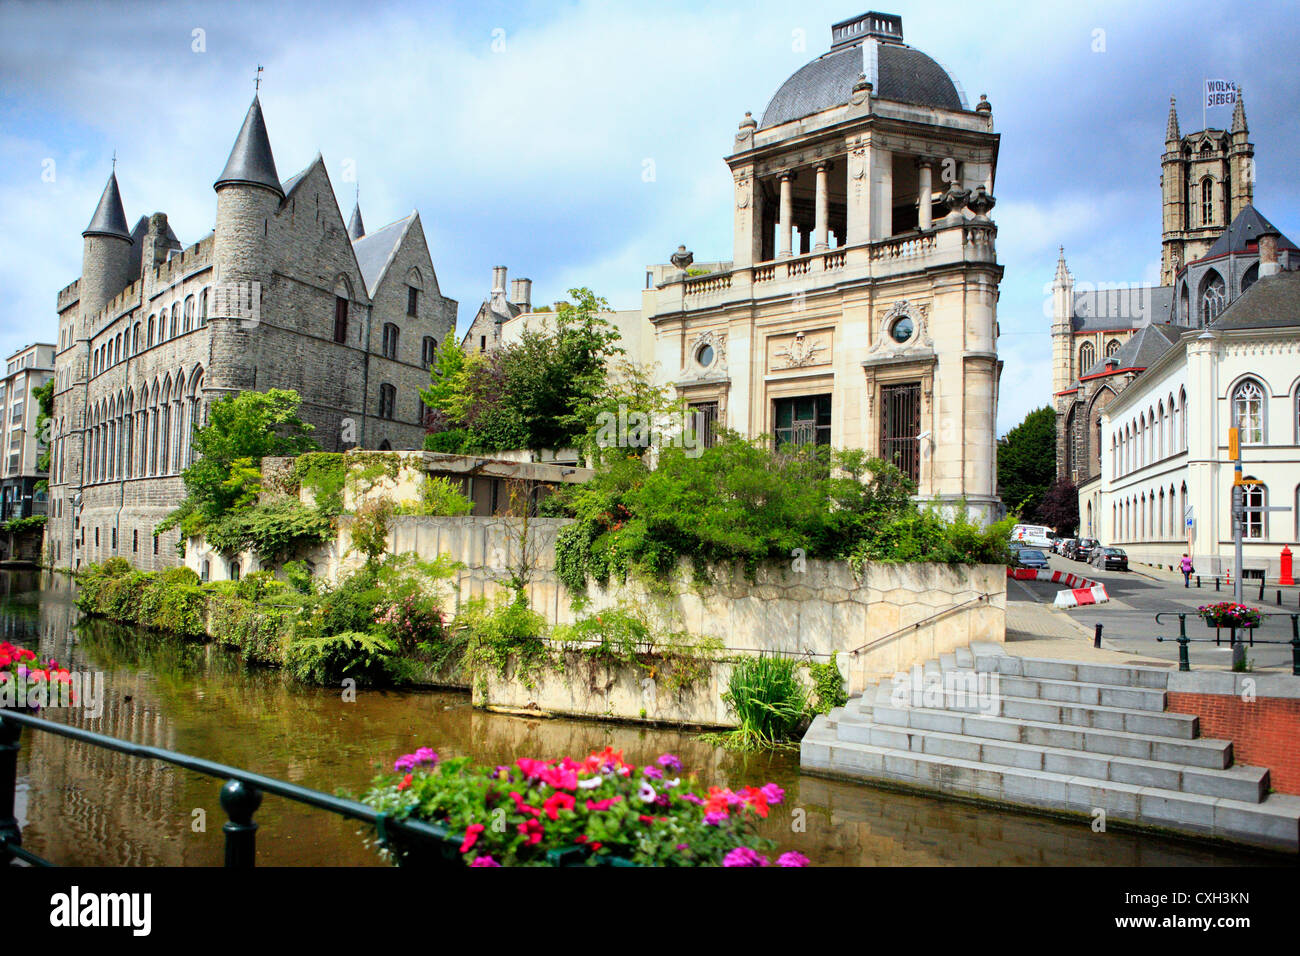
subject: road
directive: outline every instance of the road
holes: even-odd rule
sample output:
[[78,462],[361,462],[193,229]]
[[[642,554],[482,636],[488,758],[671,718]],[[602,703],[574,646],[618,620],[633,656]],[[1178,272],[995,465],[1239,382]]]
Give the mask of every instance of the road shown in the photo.
[[[1178,636],[1178,612],[1186,613],[1187,636],[1198,639],[1212,639],[1207,643],[1191,643],[1189,650],[1192,668],[1228,669],[1232,664],[1227,630],[1222,631],[1222,645],[1214,645],[1215,630],[1207,627],[1196,613],[1200,605],[1232,599],[1232,590],[1222,580],[1217,595],[1211,579],[1202,578],[1202,588],[1184,588],[1181,576],[1145,568],[1127,572],[1105,571],[1055,555],[1048,556],[1052,569],[1084,576],[1105,584],[1111,597],[1110,603],[1055,612],[1069,617],[1091,633],[1097,623],[1103,624],[1103,647],[1153,658],[1174,661],[1178,660],[1178,645],[1170,640],[1158,642],[1157,635],[1172,638]],[[1300,592],[1295,587],[1282,589],[1283,608],[1275,604],[1277,587],[1265,587],[1265,602],[1258,601],[1258,584],[1252,589],[1248,581],[1242,602],[1273,615],[1265,617],[1263,626],[1255,631],[1255,638],[1289,641],[1292,634],[1291,614],[1300,613]],[[1247,645],[1246,657],[1251,670],[1291,672],[1292,650],[1289,644],[1263,644]],[[1045,582],[1025,582],[1008,579],[1008,600],[1051,603],[1061,587]],[[1153,618],[1159,612],[1172,612],[1162,615],[1158,625]]]

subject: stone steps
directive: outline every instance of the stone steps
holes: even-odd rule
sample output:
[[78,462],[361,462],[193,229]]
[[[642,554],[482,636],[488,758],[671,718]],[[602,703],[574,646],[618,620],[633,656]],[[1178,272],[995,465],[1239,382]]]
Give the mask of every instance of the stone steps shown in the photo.
[[1008,656],[998,644],[977,643],[913,668],[900,685],[887,680],[814,721],[803,741],[801,763],[808,770],[867,780],[878,780],[1042,810],[1078,812],[1092,817],[1102,809],[1109,820],[1158,827],[1295,852],[1300,851],[1300,797],[1268,793],[1268,769],[1233,765],[1232,741],[1201,738],[1195,716],[1165,713],[1168,670]]

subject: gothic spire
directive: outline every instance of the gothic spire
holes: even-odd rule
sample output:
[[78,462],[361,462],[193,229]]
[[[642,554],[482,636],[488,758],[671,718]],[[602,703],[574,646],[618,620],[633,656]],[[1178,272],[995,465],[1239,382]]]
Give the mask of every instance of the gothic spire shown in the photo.
[[365,233],[365,229],[360,210],[359,201],[354,205],[354,210],[348,224],[348,234],[351,240],[355,241],[364,237]]
[[1056,283],[1067,283],[1070,279],[1070,275],[1067,268],[1063,248],[1061,245],[1055,277],[1054,278]]
[[1244,108],[1244,96],[1243,92],[1240,88],[1237,90],[1236,101],[1230,133],[1247,133],[1247,123]]
[[82,233],[83,237],[93,235],[113,236],[131,241],[116,177],[115,170],[110,176],[89,225]]
[[214,188],[232,184],[243,184],[264,186],[283,196],[263,117],[259,98],[255,95],[221,176],[214,184]]
[[1170,97],[1170,105],[1167,123],[1166,138],[1166,143],[1175,143],[1179,141],[1181,137],[1174,96]]

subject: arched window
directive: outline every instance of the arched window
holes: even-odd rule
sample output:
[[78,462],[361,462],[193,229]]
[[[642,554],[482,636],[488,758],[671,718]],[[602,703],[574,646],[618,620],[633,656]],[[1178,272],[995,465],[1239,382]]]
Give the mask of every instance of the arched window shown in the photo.
[[209,289],[205,287],[201,291],[199,301],[198,326],[201,328],[206,326],[208,315],[208,305]]
[[1258,279],[1259,273],[1259,265],[1256,263],[1249,267],[1243,275],[1241,281],[1240,289],[1243,294]]
[[155,324],[155,316],[151,315],[148,320],[147,327],[146,347],[150,347],[154,344]]
[[393,385],[385,383],[381,385],[379,396],[379,417],[390,420],[395,417],[395,408],[396,390]]
[[1119,351],[1121,344],[1118,340],[1112,339],[1106,343],[1105,350],[1105,356],[1110,357]]
[[1200,205],[1202,226],[1208,226],[1213,224],[1213,179],[1207,176],[1201,182],[1200,186],[1201,198]]
[[425,336],[422,341],[422,365],[427,368],[432,366],[436,360],[437,344],[436,339],[430,336]]
[[391,359],[396,359],[399,331],[397,326],[392,323],[385,323],[383,330],[383,343],[382,345],[384,357]]
[[192,295],[186,298],[184,303],[183,326],[183,331],[188,332],[194,327],[195,307],[195,297]]
[[1186,451],[1188,447],[1188,430],[1187,419],[1186,396],[1185,389],[1180,389],[1178,407],[1180,450]]
[[179,304],[174,303],[171,309],[169,332],[168,338],[175,338],[178,334],[179,310]]
[[[1245,512],[1243,520],[1243,537],[1250,539],[1262,539],[1267,537],[1267,512],[1261,510]],[[1267,506],[1267,487],[1263,485],[1247,485],[1243,490],[1243,502],[1246,508],[1254,508],[1261,509]]]
[[1234,389],[1232,399],[1232,424],[1239,429],[1239,438],[1242,443],[1261,444],[1265,439],[1265,394],[1259,383],[1252,379],[1246,379]]
[[1223,279],[1216,271],[1210,270],[1201,282],[1199,324],[1203,326],[1215,320],[1222,311],[1226,303],[1226,287]]
[[1079,370],[1081,374],[1086,372],[1096,363],[1096,351],[1093,343],[1084,343],[1081,347],[1079,353]]

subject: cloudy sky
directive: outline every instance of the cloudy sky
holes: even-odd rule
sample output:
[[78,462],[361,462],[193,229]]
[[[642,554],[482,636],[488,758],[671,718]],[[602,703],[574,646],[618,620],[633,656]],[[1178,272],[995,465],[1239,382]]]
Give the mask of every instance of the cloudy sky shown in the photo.
[[[493,264],[534,280],[534,302],[552,302],[576,284],[590,286],[620,308],[637,308],[645,269],[684,242],[701,261],[731,257],[731,184],[723,158],[746,109],[758,115],[787,75],[828,49],[830,23],[864,12],[867,0],[784,2],[394,2],[21,4],[0,5],[0,349],[55,338],[55,295],[81,270],[81,237],[116,156],[128,221],[163,210],[184,244],[212,230],[217,177],[251,98],[256,65],[265,66],[262,99],[279,173],[286,179],[322,153],[347,217],[357,184],[370,230],[417,209],[423,220],[443,293],[459,300],[462,330],[489,289]],[[1255,205],[1284,232],[1300,240],[1300,194],[1297,190],[1300,19],[1294,2],[1000,4],[892,1],[876,8],[903,16],[905,40],[947,66],[972,102],[987,93],[1002,140],[996,186],[999,260],[1006,266],[999,308],[1004,373],[999,432],[1050,400],[1050,346],[1043,296],[1062,243],[1075,279],[1112,282],[1156,279],[1160,252],[1159,166],[1169,95],[1178,96],[1183,133],[1200,128],[1202,78],[1234,79],[1244,89],[1258,169]],[[1230,111],[1211,110],[1208,125],[1224,127]]]

